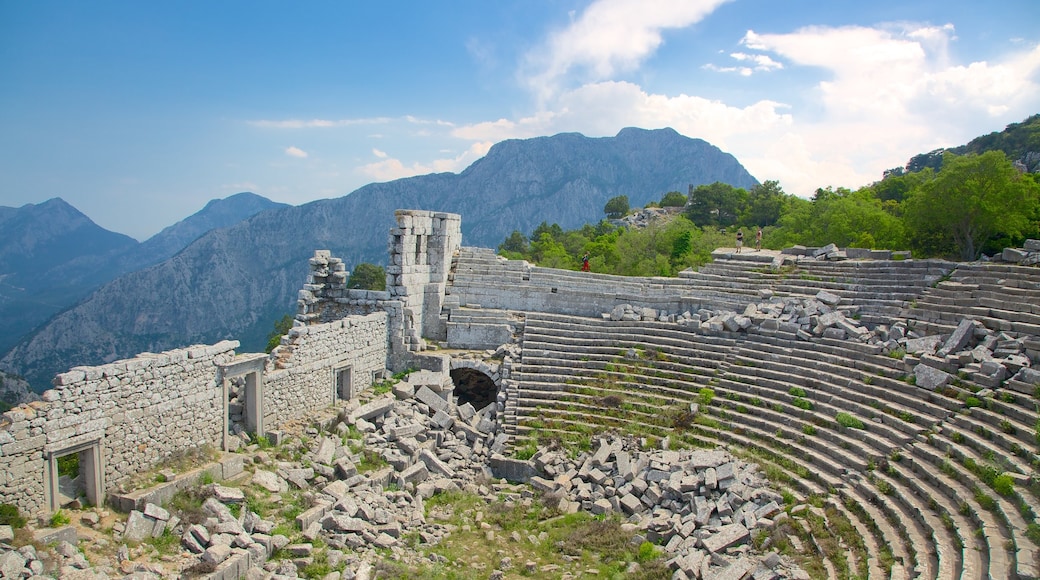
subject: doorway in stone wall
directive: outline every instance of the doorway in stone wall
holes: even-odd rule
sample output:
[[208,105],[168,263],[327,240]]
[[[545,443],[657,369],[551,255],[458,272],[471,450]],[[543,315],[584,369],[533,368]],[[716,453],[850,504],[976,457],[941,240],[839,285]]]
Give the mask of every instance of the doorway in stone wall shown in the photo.
[[264,435],[262,368],[254,364],[248,367],[244,365],[237,368],[227,368],[223,381],[225,402],[225,450],[234,450],[242,443],[248,443],[252,437]]
[[58,450],[47,454],[47,463],[49,506],[52,511],[66,507],[81,507],[85,505],[101,505],[103,488],[100,443],[94,442]]
[[344,366],[342,367],[334,368],[334,401],[339,400],[350,400],[355,396],[356,392],[354,387],[352,366]]
[[454,392],[457,397],[459,405],[470,403],[475,409],[479,410],[496,401],[497,393],[497,387],[494,381],[486,374],[478,370],[470,368],[458,368],[450,371],[450,376],[455,387]]

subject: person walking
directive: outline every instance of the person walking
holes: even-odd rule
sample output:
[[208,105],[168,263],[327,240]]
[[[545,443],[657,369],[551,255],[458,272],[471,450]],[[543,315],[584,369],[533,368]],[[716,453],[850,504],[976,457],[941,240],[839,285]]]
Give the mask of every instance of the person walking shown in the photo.
[[736,235],[736,253],[741,253],[741,251],[743,244],[744,235],[742,229],[739,229]]
[[590,258],[588,251],[582,256],[582,266],[581,270],[584,272],[590,272],[590,266],[589,262]]
[[758,227],[756,235],[756,251],[761,251],[761,247],[763,232],[761,227]]

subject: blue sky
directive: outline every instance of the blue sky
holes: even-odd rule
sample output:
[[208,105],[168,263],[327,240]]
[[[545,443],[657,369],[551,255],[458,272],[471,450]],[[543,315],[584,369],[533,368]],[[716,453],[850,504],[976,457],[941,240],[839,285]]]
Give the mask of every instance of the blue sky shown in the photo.
[[625,126],[670,127],[733,153],[758,180],[778,179],[786,192],[809,197],[818,186],[863,186],[917,153],[960,144],[1040,111],[1040,11],[1035,0],[962,1],[876,0],[870,2],[745,0],[529,0],[422,2],[78,2],[0,0],[0,205],[17,206],[62,196],[104,227],[142,239],[201,208],[208,200],[247,190],[291,204],[344,195],[365,184],[432,172],[461,171],[499,141],[575,131],[591,136],[611,136]]

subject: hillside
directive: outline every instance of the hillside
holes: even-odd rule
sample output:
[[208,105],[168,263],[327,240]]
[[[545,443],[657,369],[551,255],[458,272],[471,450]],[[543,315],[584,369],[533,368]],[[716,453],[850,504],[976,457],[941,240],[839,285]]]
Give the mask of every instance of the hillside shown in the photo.
[[3,208],[0,212],[0,350],[8,349],[27,333],[57,312],[84,297],[92,290],[115,276],[111,267],[118,256],[132,250],[138,244],[133,238],[103,229],[61,198],[54,198],[39,204],[30,204],[17,208]]
[[569,228],[600,220],[607,199],[624,194],[635,204],[644,204],[671,190],[687,191],[688,186],[723,181],[742,188],[758,183],[734,157],[701,140],[686,138],[671,130],[627,129],[612,138],[590,138],[575,134],[502,142],[460,174],[433,174],[365,186],[344,197],[263,212],[235,226],[206,234],[169,260],[150,268],[115,279],[75,307],[63,312],[4,356],[0,365],[26,376],[37,389],[46,386],[54,373],[74,365],[100,363],[136,353],[228,338],[241,339],[244,350],[260,350],[275,318],[294,309],[295,296],[307,273],[307,260],[315,249],[330,249],[352,266],[362,261],[385,263],[387,234],[397,208],[438,210],[463,214],[464,244],[494,247],[514,229],[529,232],[544,220]]
[[989,151],[1001,151],[1011,160],[1019,162],[1028,172],[1040,172],[1040,113],[1029,117],[1020,123],[1009,124],[1004,130],[977,137],[964,145],[951,148],[939,149],[926,153],[919,154],[910,159],[904,169],[909,172],[918,171],[927,167],[938,170],[942,162],[942,154],[947,151],[958,155],[979,154]]
[[55,314],[75,304],[101,285],[125,273],[156,264],[172,256],[208,231],[231,225],[263,210],[285,206],[251,193],[240,193],[221,200],[213,200],[198,212],[170,226],[142,243],[124,235],[101,228],[77,209],[60,198],[16,208],[0,207],[0,345],[0,352],[4,352]]

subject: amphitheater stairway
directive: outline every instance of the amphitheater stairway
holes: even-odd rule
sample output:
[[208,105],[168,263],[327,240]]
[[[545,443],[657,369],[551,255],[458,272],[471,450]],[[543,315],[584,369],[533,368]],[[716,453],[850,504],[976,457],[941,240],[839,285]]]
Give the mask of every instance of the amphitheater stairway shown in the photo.
[[[577,444],[599,430],[614,428],[652,438],[670,437],[674,444],[729,446],[758,461],[799,498],[823,497],[861,533],[870,577],[883,577],[882,559],[902,564],[912,578],[1037,578],[1037,549],[1027,537],[1034,515],[1024,510],[1037,503],[1035,488],[1024,485],[1005,496],[993,492],[979,476],[979,466],[990,466],[996,450],[1004,452],[1027,441],[1011,437],[1009,425],[1024,431],[1035,414],[1027,397],[992,400],[986,408],[968,408],[957,393],[933,392],[909,384],[903,363],[858,343],[821,339],[809,344],[786,337],[757,334],[709,336],[678,325],[653,322],[625,322],[529,313],[524,333],[522,361],[516,365],[508,430],[518,444],[528,438],[557,438]],[[1028,483],[1029,462],[1000,466]],[[994,440],[955,434],[966,430],[986,428]],[[838,423],[839,413],[862,421],[863,429]],[[696,402],[702,411],[693,418],[681,414]]]
[[992,330],[1011,332],[1031,336],[1034,350],[1040,350],[1040,269],[1020,266],[989,264],[961,264],[954,272],[938,281],[904,311],[905,316],[916,321],[918,330],[936,334],[949,334],[962,318],[976,319]]
[[[509,430],[518,446],[527,438],[561,439],[580,444],[581,439],[598,430],[616,428],[650,437],[670,437],[677,444],[737,446],[787,482],[796,498],[821,497],[857,529],[865,547],[865,562],[870,578],[887,577],[879,564],[883,552],[913,571],[915,556],[932,553],[925,528],[916,524],[905,531],[895,524],[908,514],[882,502],[873,503],[867,492],[847,484],[851,470],[844,466],[855,464],[861,469],[868,467],[857,457],[844,452],[839,440],[850,446],[861,442],[836,432],[819,441],[835,441],[807,449],[798,449],[801,430],[790,428],[790,417],[766,407],[737,416],[744,404],[735,398],[722,401],[727,392],[725,373],[742,342],[735,337],[707,336],[669,324],[642,322],[623,323],[543,314],[528,313],[524,334],[522,362],[513,371],[516,400]],[[676,421],[692,402],[704,403],[703,390],[719,393],[708,409],[691,424],[679,426]],[[918,567],[926,573],[933,568],[928,561]]]

